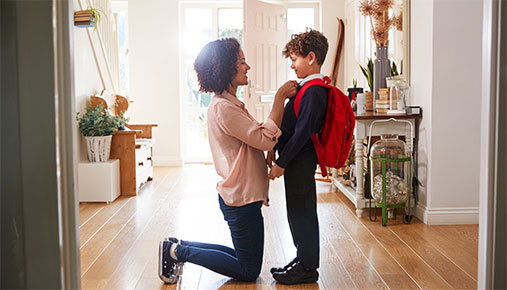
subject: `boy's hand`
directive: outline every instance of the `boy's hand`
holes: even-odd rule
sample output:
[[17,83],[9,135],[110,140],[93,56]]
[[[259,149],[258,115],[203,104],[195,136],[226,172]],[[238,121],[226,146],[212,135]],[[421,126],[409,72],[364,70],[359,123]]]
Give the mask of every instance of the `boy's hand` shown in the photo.
[[273,150],[271,150],[267,152],[266,162],[269,168],[273,168],[272,167],[275,161],[275,151]]
[[275,98],[281,99],[284,100],[295,95],[297,91],[297,87],[298,85],[297,81],[288,81],[280,87],[277,92],[275,96]]
[[273,167],[272,165],[270,172],[269,173],[269,177],[272,181],[273,180],[283,175],[285,169],[280,167],[275,163]]

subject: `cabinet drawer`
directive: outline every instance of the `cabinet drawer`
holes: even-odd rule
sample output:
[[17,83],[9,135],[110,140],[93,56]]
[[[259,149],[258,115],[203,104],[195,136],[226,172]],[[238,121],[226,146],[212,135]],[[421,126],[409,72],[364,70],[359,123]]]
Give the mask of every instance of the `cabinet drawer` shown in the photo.
[[136,155],[136,166],[144,166],[149,165],[147,166],[152,166],[151,152],[151,148],[149,147],[142,147],[138,149],[136,149],[135,157]]

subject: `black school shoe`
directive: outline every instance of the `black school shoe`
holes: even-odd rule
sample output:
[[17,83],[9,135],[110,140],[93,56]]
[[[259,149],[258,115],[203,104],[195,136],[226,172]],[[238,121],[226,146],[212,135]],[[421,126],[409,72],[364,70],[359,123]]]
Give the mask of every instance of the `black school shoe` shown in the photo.
[[297,262],[293,267],[286,271],[282,272],[277,272],[273,274],[273,278],[278,282],[282,284],[291,285],[305,283],[315,283],[318,279],[318,273],[316,269],[310,270],[306,270],[301,262]]
[[182,273],[183,269],[183,263],[177,261],[170,256],[170,249],[173,242],[169,240],[164,240],[159,243],[159,265],[158,269],[160,279],[165,283],[173,284],[177,282]]
[[298,259],[300,258],[296,257],[286,265],[282,267],[272,267],[270,270],[271,274],[277,273],[278,272],[282,272],[286,271],[293,266],[300,260]]

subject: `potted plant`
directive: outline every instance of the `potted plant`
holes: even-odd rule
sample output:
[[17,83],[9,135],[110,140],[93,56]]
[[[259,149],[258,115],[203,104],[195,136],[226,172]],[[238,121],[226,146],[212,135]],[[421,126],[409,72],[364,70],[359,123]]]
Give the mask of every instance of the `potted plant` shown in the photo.
[[104,162],[109,159],[112,134],[118,130],[125,122],[126,120],[119,116],[112,116],[101,104],[93,108],[90,101],[87,106],[86,112],[82,115],[78,112],[76,116],[80,132],[85,136],[87,146],[88,158],[90,162]]
[[76,11],[74,14],[74,22],[75,26],[80,27],[92,27],[96,28],[96,27],[99,23],[101,19],[101,15],[102,11],[93,7],[89,6],[87,9],[83,10]]
[[373,63],[371,59],[372,58],[368,58],[368,62],[366,66],[359,65],[362,72],[367,81],[370,90],[369,92],[365,92],[366,104],[366,110],[368,111],[372,111],[373,109],[373,100],[374,78],[374,72],[373,74],[374,67]]

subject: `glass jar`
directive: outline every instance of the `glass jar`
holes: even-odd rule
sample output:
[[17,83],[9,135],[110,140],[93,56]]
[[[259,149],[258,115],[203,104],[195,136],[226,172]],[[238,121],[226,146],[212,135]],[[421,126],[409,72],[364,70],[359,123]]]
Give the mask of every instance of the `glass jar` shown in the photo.
[[394,81],[390,87],[390,93],[389,108],[388,113],[393,114],[402,114],[406,113],[406,102],[409,96],[410,88],[407,82],[400,78],[399,78]]
[[370,177],[370,182],[371,194],[376,203],[389,205],[400,204],[404,203],[407,199],[411,184],[411,158],[407,148],[406,143],[399,139],[397,134],[382,134],[380,140],[374,143],[370,152],[370,168],[371,172]]

